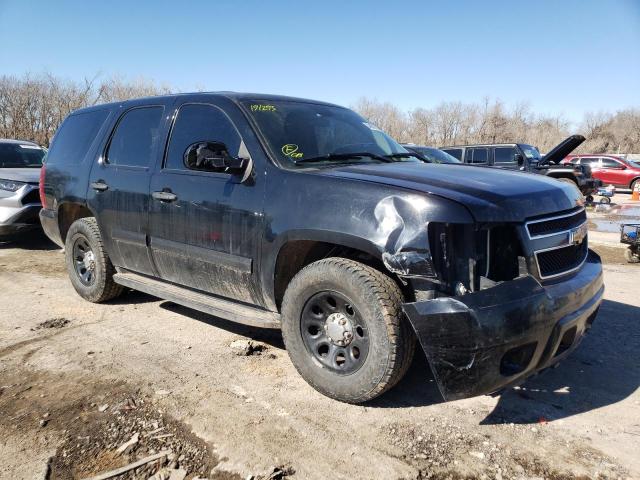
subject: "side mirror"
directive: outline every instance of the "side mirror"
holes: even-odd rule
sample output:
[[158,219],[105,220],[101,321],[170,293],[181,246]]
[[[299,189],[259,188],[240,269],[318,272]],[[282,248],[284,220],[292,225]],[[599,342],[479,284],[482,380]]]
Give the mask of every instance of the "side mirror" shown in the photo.
[[194,143],[187,148],[184,154],[184,163],[187,168],[200,171],[219,172],[233,174],[243,174],[247,167],[249,160],[245,158],[231,156],[225,144],[220,142],[209,142],[204,141]]
[[524,162],[524,159],[521,153],[515,153],[514,156],[514,161],[517,162],[518,166],[522,166]]

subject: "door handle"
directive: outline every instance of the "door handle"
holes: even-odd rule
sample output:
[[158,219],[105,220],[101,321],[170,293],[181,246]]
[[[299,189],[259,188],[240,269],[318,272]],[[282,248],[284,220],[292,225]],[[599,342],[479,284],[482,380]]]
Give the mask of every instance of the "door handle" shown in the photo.
[[177,195],[173,193],[170,191],[162,190],[164,191],[158,191],[152,192],[152,197],[157,200],[164,202],[172,202],[178,199]]
[[91,188],[92,188],[97,191],[100,192],[108,190],[109,186],[103,180],[99,180],[91,183]]

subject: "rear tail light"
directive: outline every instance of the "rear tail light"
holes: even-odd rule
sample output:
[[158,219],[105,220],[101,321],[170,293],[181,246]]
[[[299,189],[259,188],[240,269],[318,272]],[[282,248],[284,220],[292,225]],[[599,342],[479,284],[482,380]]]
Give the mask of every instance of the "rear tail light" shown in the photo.
[[40,170],[39,187],[39,191],[40,201],[42,205],[43,208],[47,208],[46,202],[45,191],[45,177],[46,167],[44,163]]

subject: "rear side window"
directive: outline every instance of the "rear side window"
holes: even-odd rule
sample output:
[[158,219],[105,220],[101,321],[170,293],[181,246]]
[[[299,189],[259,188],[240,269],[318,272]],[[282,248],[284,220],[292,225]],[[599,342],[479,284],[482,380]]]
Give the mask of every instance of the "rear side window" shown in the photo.
[[57,132],[54,138],[47,156],[47,164],[78,164],[82,162],[100,129],[108,117],[109,111],[105,110],[94,110],[89,112],[73,114],[67,117]]
[[515,147],[496,147],[494,150],[494,163],[515,163],[515,157],[516,151]]
[[459,160],[462,161],[462,149],[440,149],[443,151],[454,157]]
[[600,159],[599,157],[591,157],[587,158],[581,158],[580,160],[580,164],[583,165],[588,165],[592,167],[593,168],[598,167],[598,166]]
[[151,162],[154,148],[157,143],[161,128],[161,123],[164,108],[160,106],[133,108],[122,116],[111,139],[106,158],[107,163],[114,165],[127,166],[147,167]]
[[[185,165],[184,158],[186,150],[196,142],[209,142],[223,145],[227,153],[234,157],[239,156],[241,137],[230,120],[223,111],[213,105],[201,104],[186,104],[180,108],[172,130],[165,166],[168,169],[190,169]],[[206,170],[215,171],[215,169],[202,168],[197,170]]]
[[478,164],[487,163],[488,159],[488,148],[473,148],[467,150],[465,157],[465,162],[469,163]]

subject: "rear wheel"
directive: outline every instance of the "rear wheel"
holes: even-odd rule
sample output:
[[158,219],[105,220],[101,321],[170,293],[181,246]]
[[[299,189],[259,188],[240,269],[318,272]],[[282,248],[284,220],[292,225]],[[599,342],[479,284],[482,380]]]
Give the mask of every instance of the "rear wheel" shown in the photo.
[[636,179],[631,183],[630,187],[632,192],[640,185],[640,179]]
[[122,293],[123,287],[114,282],[113,276],[116,272],[104,248],[98,226],[95,218],[89,217],[77,220],[71,226],[67,234],[65,245],[65,255],[67,270],[72,284],[80,296],[89,301],[99,303],[115,298]]
[[372,268],[355,261],[342,258],[329,258],[310,264],[297,274],[287,288],[282,305],[282,331],[286,347],[293,364],[304,379],[318,391],[332,398],[349,403],[359,403],[375,398],[393,386],[403,377],[411,362],[415,348],[415,336],[401,310],[403,296],[398,286],[391,278]]

